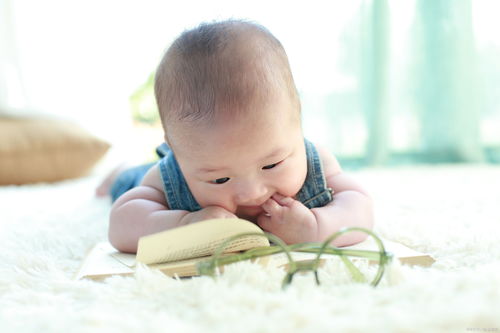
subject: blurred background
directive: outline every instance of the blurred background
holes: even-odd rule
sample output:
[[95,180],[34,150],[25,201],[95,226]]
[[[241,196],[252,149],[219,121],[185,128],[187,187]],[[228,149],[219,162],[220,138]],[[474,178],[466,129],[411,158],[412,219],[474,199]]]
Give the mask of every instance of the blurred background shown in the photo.
[[253,20],[265,26],[284,44],[301,97],[304,129],[307,137],[328,147],[347,168],[425,163],[500,163],[500,19],[500,0],[450,0],[252,1],[192,1],[44,0],[0,0],[0,112],[17,115],[46,114],[72,120],[113,144],[113,153],[140,161],[152,158],[154,148],[162,139],[152,89],[154,71],[164,51],[178,34],[205,21],[233,18]]

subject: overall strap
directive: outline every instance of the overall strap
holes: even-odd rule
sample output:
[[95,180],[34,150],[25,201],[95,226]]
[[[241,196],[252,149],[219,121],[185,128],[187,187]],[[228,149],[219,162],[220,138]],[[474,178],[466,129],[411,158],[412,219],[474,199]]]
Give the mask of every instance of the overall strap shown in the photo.
[[308,170],[305,182],[301,189],[296,195],[296,199],[302,202],[306,207],[310,208],[320,207],[324,206],[333,200],[333,190],[327,186],[319,155],[313,144],[304,138],[306,148],[307,162],[307,168]]
[[165,156],[158,162],[159,164],[160,174],[163,182],[164,190],[169,209],[174,210],[186,210],[190,212],[200,210],[201,206],[197,202],[193,196],[182,173],[173,153],[165,144],[161,146],[161,153]]

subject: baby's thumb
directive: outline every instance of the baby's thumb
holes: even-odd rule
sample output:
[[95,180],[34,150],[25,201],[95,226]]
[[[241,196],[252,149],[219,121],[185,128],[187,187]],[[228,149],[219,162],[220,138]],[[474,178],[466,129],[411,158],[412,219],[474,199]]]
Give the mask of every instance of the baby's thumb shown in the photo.
[[257,225],[262,229],[269,232],[272,225],[271,221],[271,217],[264,214],[261,214],[257,219]]

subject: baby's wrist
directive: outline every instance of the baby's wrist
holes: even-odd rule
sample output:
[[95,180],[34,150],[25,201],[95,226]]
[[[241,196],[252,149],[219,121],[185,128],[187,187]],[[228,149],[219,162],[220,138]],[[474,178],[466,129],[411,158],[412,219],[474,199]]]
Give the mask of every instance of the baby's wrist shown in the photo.
[[192,217],[193,212],[185,211],[182,212],[185,213],[181,216],[179,221],[178,226],[181,226],[189,224],[194,222],[193,219],[193,215]]

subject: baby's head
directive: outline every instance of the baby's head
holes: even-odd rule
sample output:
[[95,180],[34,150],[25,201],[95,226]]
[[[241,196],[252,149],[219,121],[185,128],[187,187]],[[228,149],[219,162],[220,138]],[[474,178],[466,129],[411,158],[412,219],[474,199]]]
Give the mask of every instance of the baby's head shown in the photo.
[[[217,204],[233,211],[239,206],[259,206],[263,201],[276,192],[290,196],[295,195],[302,185],[307,171],[305,153],[300,122],[300,103],[286,54],[282,45],[268,30],[259,25],[243,21],[232,20],[205,24],[181,34],[168,49],[157,70],[155,80],[155,94],[165,134],[165,138],[171,147],[195,197],[202,206]],[[291,185],[277,186],[264,179],[253,179],[259,188],[254,188],[248,180],[255,176],[248,166],[258,165],[256,169],[268,174],[286,165],[289,160],[291,169],[280,174],[294,179],[286,181]],[[211,191],[229,187],[232,182],[232,203],[215,203],[205,199],[203,186],[211,187]],[[274,179],[282,178],[275,174]]]
[[259,115],[259,111],[264,109],[278,98],[289,98],[293,106],[293,110],[288,110],[299,118],[300,104],[285,50],[277,39],[266,29],[259,25],[242,21],[232,20],[209,24],[203,24],[196,28],[182,33],[171,45],[158,67],[155,79],[155,94],[167,140],[173,139],[171,131],[180,124],[197,128],[211,125],[219,120],[233,120],[242,116]]

